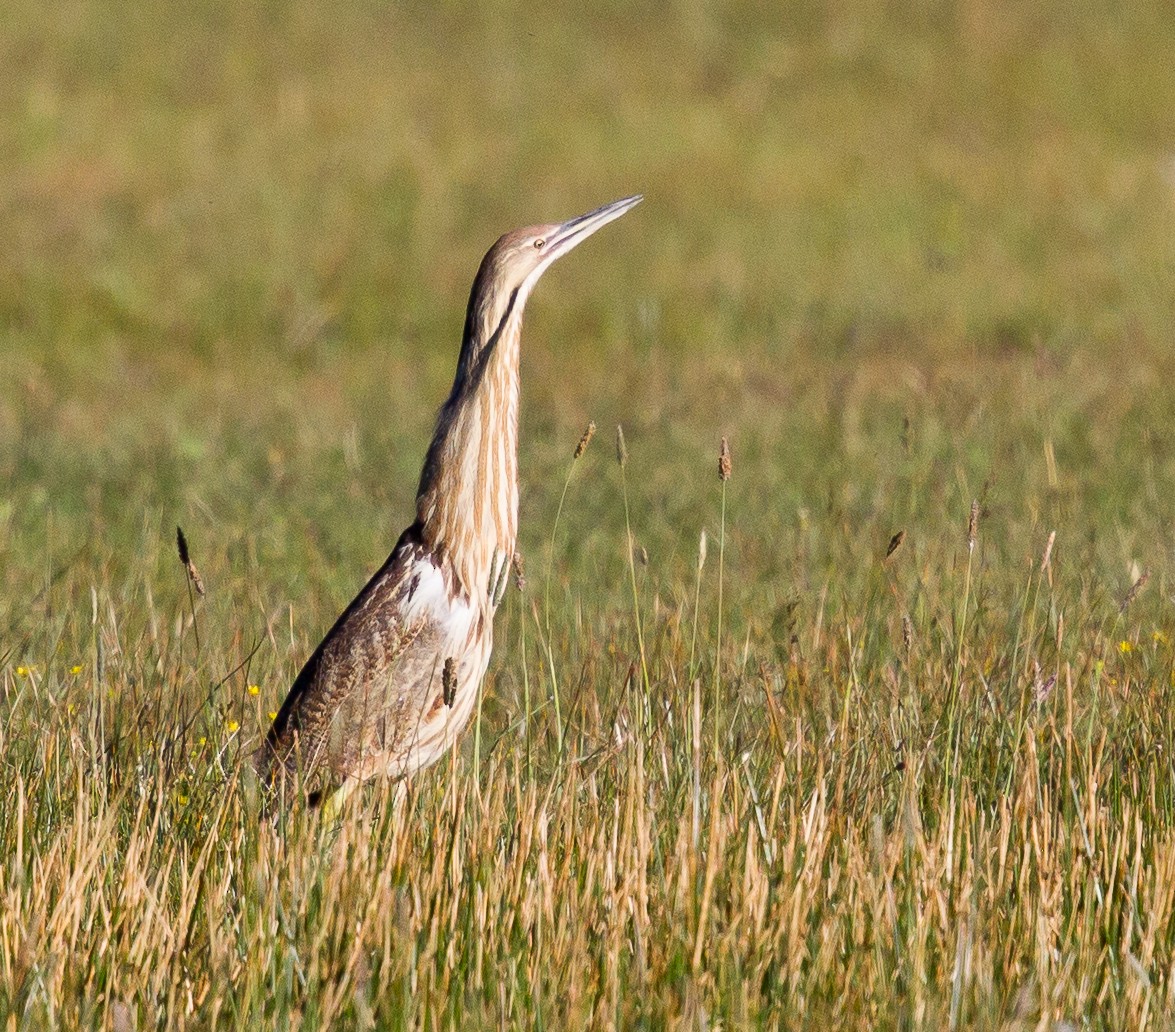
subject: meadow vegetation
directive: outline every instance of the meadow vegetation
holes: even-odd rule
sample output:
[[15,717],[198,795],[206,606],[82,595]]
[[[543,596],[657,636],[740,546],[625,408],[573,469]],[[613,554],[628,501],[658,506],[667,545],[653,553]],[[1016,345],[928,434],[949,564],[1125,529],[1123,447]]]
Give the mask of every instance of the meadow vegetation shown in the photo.
[[[626,5],[425,4],[11,2],[0,24],[0,1021],[5,1029],[80,1028],[1167,1028],[1175,1018],[1175,805],[1172,512],[1175,484],[1175,24],[1162,4],[946,2]],[[639,190],[646,203],[562,262],[536,290],[524,334],[521,537],[526,579],[506,595],[479,718],[453,755],[406,786],[371,785],[328,827],[300,809],[266,820],[246,761],[302,661],[409,520],[423,450],[452,374],[468,288],[481,253],[506,228],[571,215]],[[183,526],[207,594],[196,594],[175,552],[175,526]],[[734,474],[718,479],[720,437],[730,438]],[[571,456],[589,419],[600,429],[580,458]]]

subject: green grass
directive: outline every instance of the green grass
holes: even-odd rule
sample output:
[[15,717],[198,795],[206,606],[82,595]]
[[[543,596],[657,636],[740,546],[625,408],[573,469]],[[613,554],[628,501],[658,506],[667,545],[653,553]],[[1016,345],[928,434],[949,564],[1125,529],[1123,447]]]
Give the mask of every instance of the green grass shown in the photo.
[[[1175,493],[1175,25],[1162,5],[933,3],[565,7],[264,4],[13,3],[0,28],[0,1016],[4,1028],[594,1027],[1167,1028],[1175,1018],[1175,819],[1172,504]],[[454,365],[467,290],[481,253],[506,228],[571,215],[639,189],[647,201],[544,278],[524,333],[521,538],[529,583],[506,595],[478,731],[398,798],[387,784],[358,793],[335,830],[295,812],[265,823],[244,760],[310,649],[409,521],[420,461]],[[182,524],[209,592],[192,606],[173,542]],[[735,470],[723,493],[716,466],[721,435],[731,438]],[[574,446],[589,418],[601,429],[569,478]],[[611,441],[620,423],[629,447],[623,482]],[[981,505],[974,552],[966,539],[972,500]]]

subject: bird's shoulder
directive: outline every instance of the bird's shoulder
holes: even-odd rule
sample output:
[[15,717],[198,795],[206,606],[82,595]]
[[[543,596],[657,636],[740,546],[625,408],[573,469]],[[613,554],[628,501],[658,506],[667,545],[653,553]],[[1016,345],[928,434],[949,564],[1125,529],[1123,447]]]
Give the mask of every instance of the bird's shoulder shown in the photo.
[[449,567],[424,539],[416,523],[403,533],[387,560],[360,591],[324,639],[305,673],[314,679],[348,680],[373,666],[385,667],[414,644],[424,648],[432,639],[444,640],[456,629],[467,625],[473,617],[470,599],[455,581]]
[[416,524],[404,532],[387,560],[362,589],[342,617],[340,623],[392,623],[411,626],[444,613],[451,607],[458,595],[442,559],[422,539]]

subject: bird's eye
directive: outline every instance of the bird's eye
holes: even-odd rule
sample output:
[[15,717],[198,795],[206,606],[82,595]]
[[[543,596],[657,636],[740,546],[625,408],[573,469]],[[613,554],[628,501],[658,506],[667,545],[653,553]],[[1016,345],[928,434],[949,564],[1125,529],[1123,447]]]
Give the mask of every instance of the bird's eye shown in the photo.
[[535,249],[540,250],[544,248],[546,243],[545,239],[540,237],[534,240],[534,245]]

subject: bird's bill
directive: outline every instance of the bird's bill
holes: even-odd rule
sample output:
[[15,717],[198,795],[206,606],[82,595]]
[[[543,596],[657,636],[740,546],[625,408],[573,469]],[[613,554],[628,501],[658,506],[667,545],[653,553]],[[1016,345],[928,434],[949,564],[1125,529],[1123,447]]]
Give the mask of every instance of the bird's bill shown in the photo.
[[547,249],[548,261],[566,253],[603,226],[619,217],[637,205],[644,197],[639,194],[612,202],[592,211],[562,223],[548,236]]

